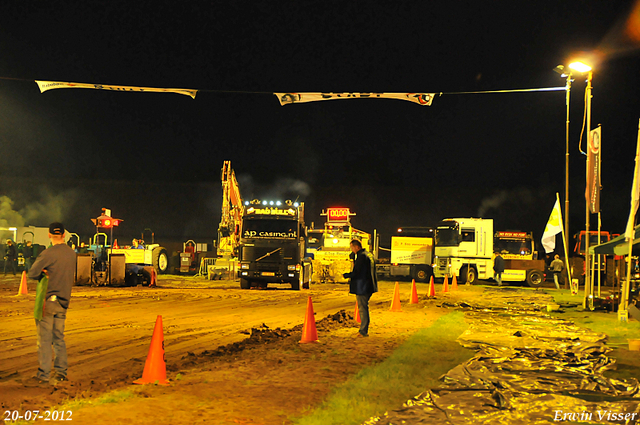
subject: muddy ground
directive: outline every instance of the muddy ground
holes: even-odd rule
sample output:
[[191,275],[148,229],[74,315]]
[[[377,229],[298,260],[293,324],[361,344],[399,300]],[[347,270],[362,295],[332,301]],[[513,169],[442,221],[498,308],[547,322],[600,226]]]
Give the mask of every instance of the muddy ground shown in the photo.
[[[134,419],[134,423],[240,423],[282,424],[318,405],[334,386],[346,380],[363,367],[382,361],[413,332],[429,325],[449,310],[436,306],[444,300],[477,296],[482,288],[461,287],[458,292],[438,295],[437,299],[427,300],[423,296],[418,304],[408,304],[411,282],[400,283],[403,313],[389,312],[395,283],[381,281],[380,292],[371,299],[372,324],[369,338],[355,338],[358,324],[353,320],[355,297],[348,294],[347,285],[315,285],[311,290],[293,291],[286,285],[273,285],[267,290],[240,290],[237,282],[162,276],[157,288],[107,288],[75,287],[67,316],[66,337],[69,360],[69,384],[47,388],[25,388],[20,381],[37,373],[35,325],[32,315],[36,286],[30,283],[28,296],[18,296],[19,278],[0,278],[0,345],[0,405],[3,410],[46,410],[70,400],[94,399],[112,390],[129,389],[140,395],[119,403],[78,408],[73,413],[73,423],[124,423]],[[162,315],[169,387],[131,385],[133,381],[141,377],[157,315]],[[312,297],[320,344],[300,344],[308,296]],[[420,295],[427,293],[427,285],[417,285]]]

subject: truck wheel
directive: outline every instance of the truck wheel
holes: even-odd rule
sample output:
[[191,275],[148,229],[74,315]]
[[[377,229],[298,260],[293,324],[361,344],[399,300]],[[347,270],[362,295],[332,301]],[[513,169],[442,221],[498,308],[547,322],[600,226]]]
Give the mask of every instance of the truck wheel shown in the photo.
[[419,282],[428,282],[433,273],[432,268],[429,266],[420,266],[416,268],[415,276],[415,280]]
[[167,252],[165,248],[161,247],[157,247],[153,249],[152,256],[152,264],[158,274],[167,274],[169,271],[169,257]]
[[468,268],[465,267],[460,270],[460,279],[461,283],[467,283],[472,285],[477,283],[478,280],[477,273],[476,269],[472,267]]
[[240,281],[240,288],[243,289],[250,289],[251,287],[251,281],[247,279],[241,278]]
[[544,275],[541,271],[537,270],[533,269],[535,270],[528,270],[526,276],[526,283],[531,287],[540,287],[544,281]]

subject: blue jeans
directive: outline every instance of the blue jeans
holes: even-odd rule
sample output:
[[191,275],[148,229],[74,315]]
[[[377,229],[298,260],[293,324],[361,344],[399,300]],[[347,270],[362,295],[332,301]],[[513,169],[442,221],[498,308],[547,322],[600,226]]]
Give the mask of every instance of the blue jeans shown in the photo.
[[58,375],[66,377],[68,368],[66,346],[64,339],[64,328],[66,316],[66,309],[61,306],[57,301],[47,301],[45,303],[44,315],[41,321],[36,320],[37,332],[37,339],[39,366],[37,377],[43,380],[49,380],[52,363],[52,345],[55,355],[54,368]]
[[368,335],[368,330],[370,322],[369,309],[369,302],[371,294],[366,295],[356,295],[356,296],[361,323],[359,333],[364,336]]

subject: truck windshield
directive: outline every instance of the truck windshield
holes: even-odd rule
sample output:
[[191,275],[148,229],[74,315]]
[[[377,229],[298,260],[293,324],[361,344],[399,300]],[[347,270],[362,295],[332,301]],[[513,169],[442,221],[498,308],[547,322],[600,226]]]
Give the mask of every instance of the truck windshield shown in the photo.
[[262,219],[244,219],[242,238],[275,238],[294,239],[298,237],[297,229],[298,221],[288,220]]
[[532,252],[532,245],[531,240],[521,239],[504,239],[494,238],[494,251],[498,251],[502,254],[523,255],[530,255]]
[[447,226],[439,226],[436,231],[435,246],[458,246],[460,242],[460,235],[458,225],[457,223]]

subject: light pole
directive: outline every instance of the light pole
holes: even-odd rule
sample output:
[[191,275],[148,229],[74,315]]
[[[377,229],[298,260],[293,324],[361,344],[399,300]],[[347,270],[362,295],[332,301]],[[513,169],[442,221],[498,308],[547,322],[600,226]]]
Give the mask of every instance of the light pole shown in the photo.
[[[588,198],[585,197],[585,285],[585,293],[583,303],[583,309],[589,308],[592,309],[593,305],[593,291],[591,285],[590,256],[589,252],[590,238],[590,208]],[[581,62],[574,62],[569,65],[569,68],[582,73],[588,72],[587,81],[587,85],[585,90],[586,128],[588,137],[587,146],[587,152],[589,151],[591,144],[591,109],[592,87],[592,68]],[[586,169],[586,187],[588,188],[589,171],[591,166],[589,156],[587,153]]]
[[[565,198],[564,221],[564,230],[565,236],[563,239],[564,250],[566,263],[568,265],[569,254],[568,250],[569,224],[569,147],[570,101],[570,95],[571,85],[573,81],[571,71],[567,71],[563,65],[559,65],[553,70],[561,75],[561,77],[566,78],[566,103],[565,154]],[[565,281],[565,289],[569,289],[568,277]],[[571,275],[568,273],[567,277]]]

